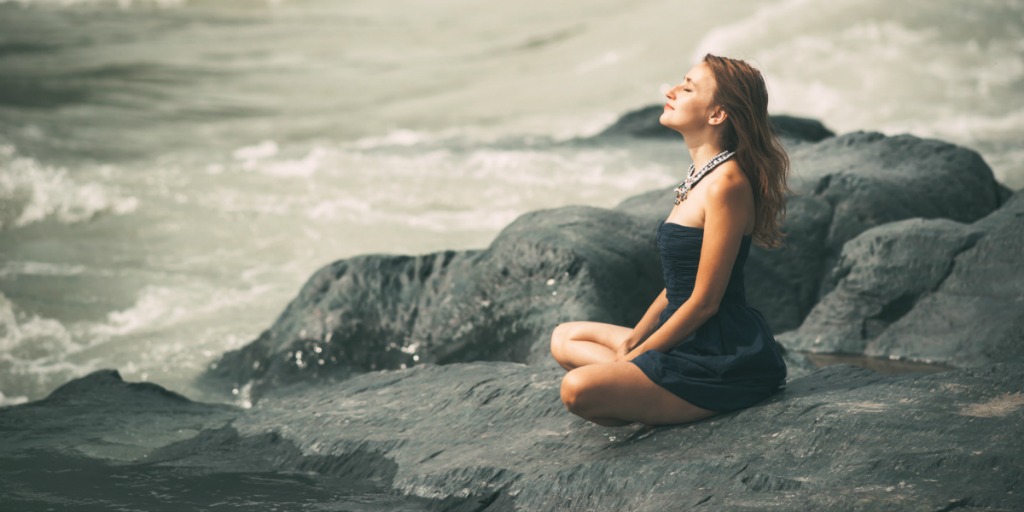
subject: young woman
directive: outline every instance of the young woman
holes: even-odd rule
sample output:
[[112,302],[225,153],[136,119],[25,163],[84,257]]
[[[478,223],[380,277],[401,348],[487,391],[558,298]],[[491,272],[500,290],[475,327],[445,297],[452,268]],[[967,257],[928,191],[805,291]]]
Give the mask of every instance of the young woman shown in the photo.
[[752,241],[769,248],[781,243],[780,225],[784,216],[789,160],[768,122],[767,90],[760,72],[743,61],[708,55],[668,92],[660,123],[682,134],[694,163],[685,182],[677,190],[675,205],[656,233],[666,286],[634,328],[594,322],[571,322],[558,325],[552,335],[551,348],[554,358],[568,371],[561,384],[561,398],[570,412],[603,426],[621,426],[636,422],[652,425],[681,423],[699,420],[721,412],[744,408],[763,400],[785,384],[786,368],[780,348],[761,314],[746,302],[742,272]]

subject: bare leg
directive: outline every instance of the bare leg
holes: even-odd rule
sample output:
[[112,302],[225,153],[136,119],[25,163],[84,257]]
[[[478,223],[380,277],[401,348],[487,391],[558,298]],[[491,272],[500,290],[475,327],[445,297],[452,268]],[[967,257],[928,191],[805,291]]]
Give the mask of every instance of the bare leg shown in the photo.
[[569,322],[558,325],[554,330],[551,339],[551,352],[556,361],[568,371],[573,369],[592,364],[613,362],[615,358],[615,351],[618,347],[632,332],[631,328],[604,323],[594,322]]
[[680,398],[653,382],[635,365],[629,362],[615,362],[588,365],[569,371],[562,380],[561,396],[569,411],[590,421],[605,426],[620,426],[635,422],[641,422],[648,425],[660,425],[684,423],[700,420],[716,414],[716,412],[698,407]]

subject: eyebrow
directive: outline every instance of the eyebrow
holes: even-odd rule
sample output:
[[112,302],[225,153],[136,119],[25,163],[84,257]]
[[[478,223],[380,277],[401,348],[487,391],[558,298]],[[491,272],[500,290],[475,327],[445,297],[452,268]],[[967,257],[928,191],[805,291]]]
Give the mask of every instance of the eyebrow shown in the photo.
[[694,86],[696,86],[696,84],[690,77],[686,76],[684,78],[684,84],[685,82],[689,82]]

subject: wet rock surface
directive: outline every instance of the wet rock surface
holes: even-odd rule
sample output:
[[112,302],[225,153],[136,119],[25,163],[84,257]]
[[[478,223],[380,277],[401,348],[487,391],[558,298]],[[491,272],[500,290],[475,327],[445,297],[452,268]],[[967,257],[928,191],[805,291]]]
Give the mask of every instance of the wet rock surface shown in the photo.
[[99,373],[79,380],[79,406],[49,400],[1,409],[0,484],[7,502],[32,504],[42,494],[54,502],[78,491],[54,488],[36,466],[59,461],[63,470],[90,474],[90,484],[102,489],[135,489],[131,496],[101,501],[106,505],[152,507],[178,500],[201,508],[279,489],[275,503],[306,511],[332,504],[343,510],[374,510],[353,505],[352,493],[372,493],[373,504],[401,510],[679,510],[701,506],[716,510],[1017,510],[1024,502],[1019,487],[1024,467],[1024,364],[998,364],[929,375],[886,376],[848,365],[831,366],[790,381],[784,391],[751,408],[683,426],[602,428],[567,414],[557,396],[561,371],[506,362],[479,362],[375,372],[334,383],[302,383],[271,391],[251,409],[170,400]]

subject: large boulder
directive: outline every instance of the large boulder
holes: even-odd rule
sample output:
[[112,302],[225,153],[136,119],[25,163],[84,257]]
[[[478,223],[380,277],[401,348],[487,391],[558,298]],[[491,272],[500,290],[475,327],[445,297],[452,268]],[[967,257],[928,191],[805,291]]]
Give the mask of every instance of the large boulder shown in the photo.
[[803,351],[853,353],[967,366],[1011,360],[1024,360],[1024,234],[1024,192],[1019,192],[999,210],[972,224],[915,219],[871,229],[847,243],[834,275],[835,288],[819,302],[800,328],[778,338],[789,348]]
[[[558,398],[560,370],[502,362],[480,362],[373,372],[340,382],[304,383],[273,391],[249,409],[197,404],[126,385],[75,386],[84,406],[46,401],[0,409],[0,483],[6,504],[18,510],[42,509],[57,503],[104,509],[208,508],[242,500],[257,508],[306,509],[310,503],[347,509],[530,511],[679,510],[699,507],[718,510],[1018,510],[1024,503],[1018,487],[1024,472],[1024,364],[1008,363],[927,375],[883,376],[861,368],[838,364],[790,381],[782,392],[754,407],[686,425],[648,429],[637,426],[611,429],[593,425],[567,413]],[[89,485],[65,485],[51,477],[59,472],[68,481]],[[111,381],[110,374],[83,379]]]
[[801,351],[852,354],[864,352],[868,344],[890,325],[908,312],[921,297],[935,290],[951,271],[954,256],[975,243],[983,232],[968,225],[945,219],[924,219],[916,218],[882,225],[866,231],[847,243],[829,277],[828,286],[833,289],[819,301],[799,328],[779,335],[787,348]]
[[[778,249],[767,249],[754,245],[747,263],[746,286],[750,302],[760,309],[776,333],[796,328],[829,288],[828,273],[836,263],[846,242],[869,228],[908,218],[945,218],[960,222],[973,222],[999,207],[1005,192],[995,180],[991,170],[976,152],[944,142],[905,135],[889,137],[876,133],[855,132],[791,149],[792,170],[789,182],[792,193],[787,200],[787,216],[783,229],[787,236],[785,245]],[[672,189],[666,188],[625,200],[615,209],[636,215],[652,226],[662,222],[672,207]]]
[[254,382],[253,393],[293,380],[322,377],[344,378],[363,371],[401,367],[428,362],[444,363],[478,360],[505,360],[553,365],[548,348],[549,333],[560,321],[590,319],[625,325],[637,322],[663,287],[654,242],[654,232],[630,214],[582,206],[527,213],[502,231],[487,250],[436,253],[419,256],[369,255],[334,262],[315,273],[272,326],[247,347],[226,354],[212,367],[211,374],[229,379],[239,388]]

